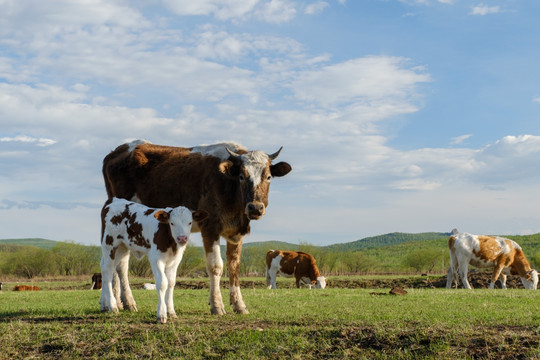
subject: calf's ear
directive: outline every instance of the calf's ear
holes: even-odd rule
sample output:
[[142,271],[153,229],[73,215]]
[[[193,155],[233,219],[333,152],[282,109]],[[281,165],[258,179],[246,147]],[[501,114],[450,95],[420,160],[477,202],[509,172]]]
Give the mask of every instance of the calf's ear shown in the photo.
[[207,211],[203,210],[192,211],[193,219],[198,222],[203,220],[207,218],[209,214]]
[[168,213],[162,210],[161,210],[154,213],[154,217],[161,223],[168,223],[170,217]]
[[284,176],[289,173],[292,169],[291,165],[285,162],[280,162],[278,163],[270,166],[271,175],[274,177],[280,177]]

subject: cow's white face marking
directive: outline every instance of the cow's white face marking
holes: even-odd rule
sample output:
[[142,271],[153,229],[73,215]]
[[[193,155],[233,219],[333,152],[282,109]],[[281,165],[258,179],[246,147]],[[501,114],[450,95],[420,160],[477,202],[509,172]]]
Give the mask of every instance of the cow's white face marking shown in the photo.
[[317,278],[317,281],[315,287],[316,288],[324,289],[326,286],[326,278],[322,276],[321,276]]
[[271,179],[262,179],[263,171],[268,167],[269,159],[268,155],[262,151],[254,151],[247,153],[240,156],[243,162],[245,168],[249,176],[253,183],[254,187],[258,187],[262,180],[266,181]]

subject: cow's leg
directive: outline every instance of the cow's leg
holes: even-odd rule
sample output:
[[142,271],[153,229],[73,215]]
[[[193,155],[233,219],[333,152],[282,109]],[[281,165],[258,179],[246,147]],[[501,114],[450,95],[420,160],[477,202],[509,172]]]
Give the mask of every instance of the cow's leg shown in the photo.
[[467,275],[468,273],[468,261],[464,261],[458,265],[458,269],[459,275],[461,279],[463,285],[465,289],[470,289],[472,288],[468,281]]
[[219,239],[219,235],[212,235],[206,234],[202,230],[203,241],[206,257],[206,266],[207,272],[210,278],[210,291],[209,302],[211,314],[222,315],[226,313],[224,307],[220,287],[220,281],[223,270],[223,261],[221,257]]
[[267,288],[270,289],[276,289],[276,283],[277,271],[276,271],[271,267],[266,269],[266,280]]
[[[503,270],[504,266],[503,264],[497,264],[494,268],[492,275],[491,281],[489,287],[491,289],[493,289],[496,282],[501,274],[502,270]],[[506,285],[504,285],[504,288],[506,288]]]
[[507,277],[507,275],[501,272],[500,276],[501,288],[503,289],[507,289],[506,283]]
[[245,305],[241,294],[239,282],[239,276],[242,244],[243,236],[238,235],[233,237],[227,238],[227,248],[226,252],[228,273],[229,273],[230,294],[230,303],[233,307],[234,312],[242,314],[247,314],[249,313]]
[[449,289],[453,288],[452,287],[452,285],[454,278],[454,272],[453,267],[451,264],[448,269],[447,276],[446,288]]
[[113,278],[113,274],[115,271],[115,266],[114,259],[111,259],[110,254],[115,252],[111,252],[112,248],[102,248],[102,256],[100,264],[102,276],[102,290],[100,300],[100,307],[101,311],[110,311],[118,313],[118,309],[116,300],[113,294],[112,282]]
[[118,273],[120,286],[120,297],[124,307],[124,309],[131,311],[137,311],[136,303],[135,303],[129,283],[128,274],[129,259],[130,255],[129,249],[125,246],[120,245],[117,250],[118,265],[115,267]]

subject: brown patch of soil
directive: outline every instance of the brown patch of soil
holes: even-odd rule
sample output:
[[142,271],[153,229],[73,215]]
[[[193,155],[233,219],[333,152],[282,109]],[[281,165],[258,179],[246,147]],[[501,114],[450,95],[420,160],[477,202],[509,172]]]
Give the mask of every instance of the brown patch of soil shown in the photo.
[[[397,287],[406,288],[442,288],[446,287],[446,276],[401,277],[380,279],[362,279],[351,277],[351,279],[344,278],[338,279],[334,279],[330,276],[327,281],[327,286],[337,288],[362,288],[366,289],[391,288]],[[468,275],[469,282],[473,288],[488,288],[491,280],[491,272],[481,272],[471,271]],[[206,278],[199,280],[181,280],[177,282],[176,288],[183,289],[205,289],[209,288],[209,282]],[[240,280],[240,288],[266,288],[266,284],[264,279],[256,278],[253,280]],[[523,288],[519,276],[508,276],[506,284],[508,288]],[[292,280],[288,282],[279,283],[279,288],[296,288],[295,282]],[[221,288],[229,288],[228,279],[224,279],[221,282]],[[496,281],[495,288],[500,288],[500,281]],[[460,280],[458,288],[463,287]]]

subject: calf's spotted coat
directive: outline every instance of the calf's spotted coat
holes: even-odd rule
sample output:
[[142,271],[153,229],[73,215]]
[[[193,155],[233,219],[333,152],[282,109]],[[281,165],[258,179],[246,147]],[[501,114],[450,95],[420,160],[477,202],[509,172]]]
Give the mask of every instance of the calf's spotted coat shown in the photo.
[[[192,211],[182,206],[174,208],[155,209],[136,203],[122,199],[113,198],[106,202],[102,210],[102,257],[101,261],[102,289],[100,304],[102,311],[109,311],[118,312],[118,304],[123,302],[123,307],[129,310],[138,311],[127,278],[127,272],[130,250],[138,259],[147,254],[156,282],[156,289],[158,293],[158,299],[157,320],[162,323],[167,322],[167,314],[171,317],[176,317],[173,301],[173,290],[176,283],[176,272],[186,247],[193,222],[203,220],[208,214],[203,211]],[[113,294],[112,284],[114,273],[119,268],[123,270],[118,272],[126,277],[120,280],[122,299],[117,298],[117,294]]]

